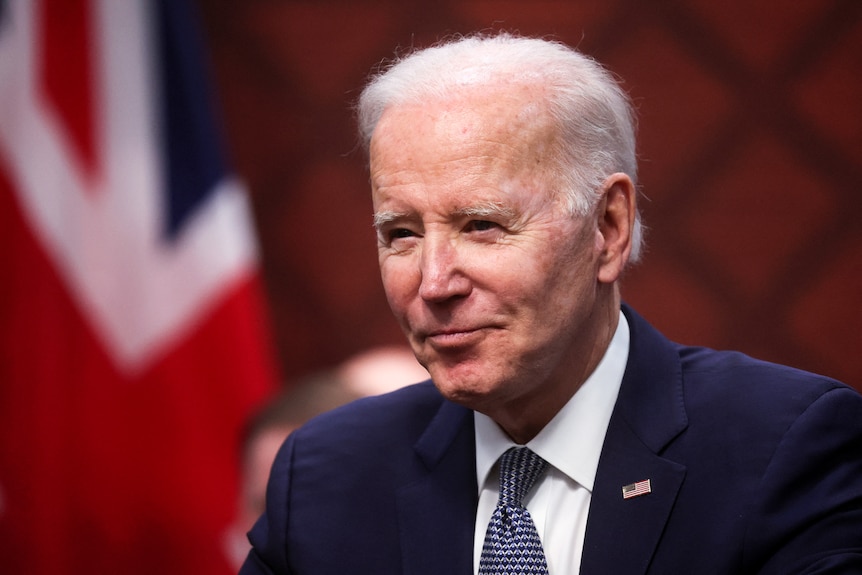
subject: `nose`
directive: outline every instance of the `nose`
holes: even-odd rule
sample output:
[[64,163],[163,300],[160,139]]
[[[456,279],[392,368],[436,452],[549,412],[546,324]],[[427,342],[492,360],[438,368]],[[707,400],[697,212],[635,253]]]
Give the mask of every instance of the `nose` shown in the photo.
[[469,294],[471,289],[471,283],[463,268],[458,248],[451,238],[439,236],[432,234],[427,234],[423,240],[420,262],[420,268],[421,280],[419,290],[419,294],[422,299],[429,302],[443,302],[454,298],[463,297]]

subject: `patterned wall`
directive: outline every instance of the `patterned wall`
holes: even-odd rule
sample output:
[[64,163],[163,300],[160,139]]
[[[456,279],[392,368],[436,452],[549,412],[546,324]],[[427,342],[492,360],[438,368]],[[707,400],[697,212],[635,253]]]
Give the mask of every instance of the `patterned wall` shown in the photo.
[[624,297],[670,337],[687,342],[729,348],[838,377],[862,389],[862,226],[858,223],[862,200],[862,8],[860,0],[466,0],[432,1],[308,0],[200,0],[233,157],[252,190],[278,347],[286,378],[294,377],[332,363],[370,345],[402,341],[384,300],[377,270],[367,182],[361,154],[356,150],[350,106],[368,71],[397,47],[425,46],[444,34],[503,29],[556,37],[596,57],[621,76],[639,108],[643,207],[650,231],[646,259],[624,280]]

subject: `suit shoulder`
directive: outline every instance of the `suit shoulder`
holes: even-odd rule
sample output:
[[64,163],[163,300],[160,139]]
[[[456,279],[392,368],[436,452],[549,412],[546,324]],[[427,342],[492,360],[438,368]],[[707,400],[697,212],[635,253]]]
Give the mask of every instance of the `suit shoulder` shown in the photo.
[[795,368],[756,359],[739,352],[721,351],[692,347],[679,347],[686,409],[693,410],[702,408],[724,418],[747,418],[755,425],[764,425],[778,414],[784,413],[784,426],[806,411],[810,406],[826,396],[839,396],[852,405],[862,406],[862,398],[856,390],[832,378]]
[[683,371],[688,377],[720,381],[724,386],[745,385],[755,385],[798,386],[816,389],[821,393],[836,388],[848,386],[832,378],[785,365],[773,363],[753,358],[743,353],[735,351],[721,351],[700,347],[678,346],[679,355]]

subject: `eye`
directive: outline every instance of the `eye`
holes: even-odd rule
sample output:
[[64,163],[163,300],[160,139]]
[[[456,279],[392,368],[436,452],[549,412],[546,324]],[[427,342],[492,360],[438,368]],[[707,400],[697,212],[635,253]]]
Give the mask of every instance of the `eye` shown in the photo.
[[387,235],[389,241],[406,238],[412,237],[416,234],[410,230],[405,228],[396,228],[389,231]]
[[467,226],[468,231],[475,231],[479,232],[491,230],[499,227],[497,223],[487,220],[471,220]]
[[379,230],[378,235],[380,245],[400,251],[405,250],[414,243],[414,239],[419,235],[409,228],[401,227],[394,227],[390,229]]

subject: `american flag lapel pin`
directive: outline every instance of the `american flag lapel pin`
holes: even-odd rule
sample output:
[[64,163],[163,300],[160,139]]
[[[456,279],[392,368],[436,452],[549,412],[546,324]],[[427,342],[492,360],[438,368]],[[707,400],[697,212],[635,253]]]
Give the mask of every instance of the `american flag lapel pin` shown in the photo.
[[622,495],[624,500],[651,493],[651,483],[649,479],[644,480],[629,484],[622,487]]

